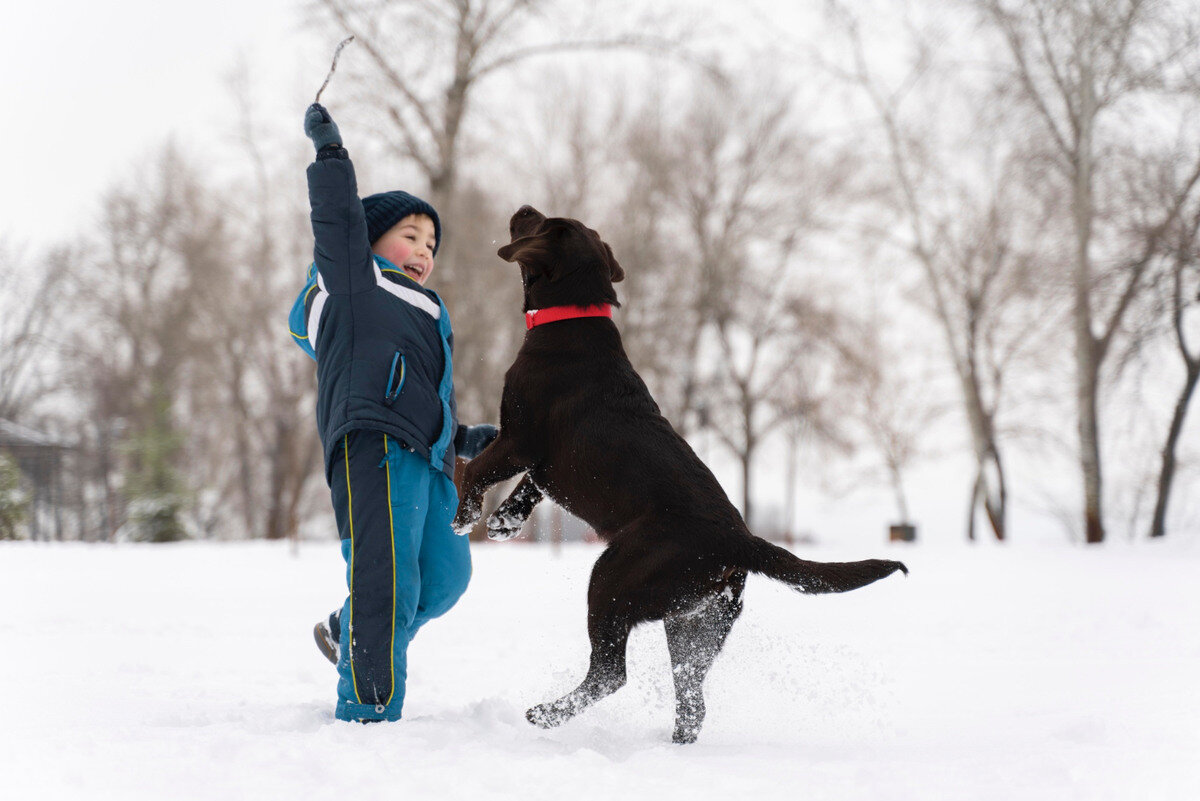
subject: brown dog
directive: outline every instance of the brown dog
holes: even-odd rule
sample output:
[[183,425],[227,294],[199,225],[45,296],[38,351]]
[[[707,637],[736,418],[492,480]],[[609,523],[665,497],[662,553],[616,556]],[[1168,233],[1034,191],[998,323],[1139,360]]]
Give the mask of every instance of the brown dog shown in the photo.
[[555,701],[532,708],[526,716],[541,727],[557,726],[621,687],[626,681],[626,645],[632,626],[645,621],[664,620],[677,699],[674,742],[694,742],[705,717],[702,682],[740,611],[747,572],[761,573],[807,593],[841,592],[859,588],[906,567],[898,561],[874,560],[846,563],[809,562],[752,534],[708,468],[668,423],[628,360],[609,309],[618,305],[613,285],[625,276],[608,245],[578,220],[548,217],[525,205],[510,220],[511,243],[499,249],[500,258],[520,265],[530,329],[504,384],[499,437],[467,466],[455,527],[463,531],[479,519],[485,489],[524,471],[526,475],[488,522],[489,536],[498,540],[514,536],[544,494],[592,526],[609,545],[594,565],[588,593],[588,630],[592,651],[588,674],[578,688]]

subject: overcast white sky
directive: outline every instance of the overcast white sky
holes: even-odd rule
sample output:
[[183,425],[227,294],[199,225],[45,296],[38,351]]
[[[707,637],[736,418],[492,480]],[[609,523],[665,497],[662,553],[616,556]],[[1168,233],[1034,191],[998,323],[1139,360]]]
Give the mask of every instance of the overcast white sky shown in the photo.
[[[139,153],[155,149],[170,134],[205,153],[213,136],[227,136],[230,99],[224,78],[242,54],[260,71],[263,86],[278,87],[281,94],[300,86],[292,76],[303,59],[305,38],[299,28],[298,0],[217,0],[213,2],[163,2],[159,0],[34,0],[6,4],[0,31],[0,114],[0,147],[3,153],[3,190],[0,194],[0,235],[35,248],[82,229],[87,216],[94,214],[99,194],[135,162]],[[319,85],[325,67],[317,65],[313,80]]]
[[[6,5],[0,31],[0,113],[0,145],[4,153],[3,190],[0,194],[0,237],[36,248],[85,229],[95,214],[101,192],[132,168],[140,154],[156,150],[172,135],[191,153],[217,152],[232,130],[232,98],[225,80],[241,56],[253,69],[253,89],[268,117],[293,113],[299,126],[300,111],[325,74],[333,42],[322,42],[302,28],[302,0],[223,0],[172,2],[157,0],[27,0]],[[748,39],[769,38],[783,27],[796,26],[805,4],[789,0],[745,0],[740,4],[671,0],[673,4],[708,21],[710,30],[753,34],[722,39],[731,52],[743,48]]]

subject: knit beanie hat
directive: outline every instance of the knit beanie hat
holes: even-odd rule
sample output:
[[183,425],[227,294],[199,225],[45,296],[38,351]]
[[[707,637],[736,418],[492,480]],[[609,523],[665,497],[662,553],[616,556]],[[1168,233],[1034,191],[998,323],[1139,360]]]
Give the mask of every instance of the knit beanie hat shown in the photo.
[[367,224],[369,241],[372,245],[391,228],[404,218],[413,214],[425,214],[433,220],[435,233],[435,244],[432,252],[435,257],[440,244],[442,232],[438,214],[429,203],[406,192],[398,190],[374,194],[362,199]]

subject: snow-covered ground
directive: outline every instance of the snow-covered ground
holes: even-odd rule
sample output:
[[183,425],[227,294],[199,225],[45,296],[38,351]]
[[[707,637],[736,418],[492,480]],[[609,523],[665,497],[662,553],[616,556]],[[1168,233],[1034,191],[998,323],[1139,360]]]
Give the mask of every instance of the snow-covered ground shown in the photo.
[[562,728],[543,732],[524,722],[523,710],[572,687],[585,668],[584,593],[595,547],[569,547],[557,559],[548,549],[516,543],[476,547],[473,585],[458,607],[423,631],[412,647],[405,721],[367,727],[332,720],[335,674],[312,645],[310,626],[342,598],[342,566],[333,542],[306,544],[296,557],[286,547],[261,544],[98,547],[3,545],[0,554],[0,795],[9,799],[611,799],[1200,799],[1200,549],[1180,546],[1083,548],[804,550],[807,558],[899,557],[913,570],[845,596],[803,597],[755,576],[748,587],[746,610],[707,682],[708,720],[698,745],[670,744],[673,699],[661,626],[639,628],[631,641],[629,686]]

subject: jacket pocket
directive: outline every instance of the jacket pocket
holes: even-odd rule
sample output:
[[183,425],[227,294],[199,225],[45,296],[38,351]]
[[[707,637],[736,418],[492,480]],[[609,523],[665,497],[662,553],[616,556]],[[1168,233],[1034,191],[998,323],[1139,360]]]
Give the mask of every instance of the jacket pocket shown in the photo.
[[401,351],[396,351],[392,361],[385,390],[384,401],[389,404],[393,403],[399,396],[406,378],[406,368],[405,359]]

